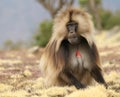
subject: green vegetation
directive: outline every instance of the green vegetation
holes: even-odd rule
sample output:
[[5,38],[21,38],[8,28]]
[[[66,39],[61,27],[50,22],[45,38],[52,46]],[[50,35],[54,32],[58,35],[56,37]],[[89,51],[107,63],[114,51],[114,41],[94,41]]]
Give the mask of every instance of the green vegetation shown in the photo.
[[4,49],[9,50],[15,50],[25,47],[23,42],[19,41],[15,43],[11,40],[6,40],[4,44]]
[[[106,16],[106,18],[103,22],[105,21],[106,23],[104,27],[104,29],[109,29],[114,27],[115,26],[120,25],[120,11],[115,12],[117,13],[108,14],[108,16]],[[104,17],[105,17],[105,16],[104,15]]]
[[44,21],[40,24],[39,28],[38,32],[39,31],[35,36],[34,39],[35,37],[35,44],[43,47],[46,45],[50,38],[52,31],[52,25],[53,25],[52,21]]
[[88,12],[92,15],[95,26],[97,29],[110,29],[117,25],[120,25],[120,11],[114,12],[109,11],[111,10],[105,10],[102,6],[102,0],[79,0],[79,2],[81,6],[82,7],[88,10]]

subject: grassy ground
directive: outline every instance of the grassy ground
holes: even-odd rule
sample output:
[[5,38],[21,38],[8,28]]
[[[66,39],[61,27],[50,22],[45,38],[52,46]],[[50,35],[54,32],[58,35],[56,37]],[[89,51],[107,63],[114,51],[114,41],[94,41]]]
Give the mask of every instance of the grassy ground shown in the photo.
[[51,87],[47,89],[44,86],[43,79],[40,77],[41,75],[38,64],[39,62],[39,57],[34,55],[26,50],[8,51],[1,50],[0,53],[0,97],[120,97],[120,42],[116,42],[114,38],[108,39],[106,39],[104,33],[100,34],[102,35],[96,36],[97,43],[99,48],[99,49],[102,62],[103,66],[103,73],[106,80],[108,84],[109,88],[106,90],[103,86],[96,83],[94,86],[90,86],[87,88],[83,90],[77,90],[74,86],[68,87],[69,86],[63,87]]

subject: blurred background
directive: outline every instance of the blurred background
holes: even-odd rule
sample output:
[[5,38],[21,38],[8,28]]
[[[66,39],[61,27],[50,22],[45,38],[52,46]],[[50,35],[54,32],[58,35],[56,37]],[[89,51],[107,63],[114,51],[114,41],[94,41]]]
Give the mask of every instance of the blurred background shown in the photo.
[[100,41],[106,42],[102,39],[111,40],[119,43],[120,39],[120,0],[0,0],[0,49],[5,49],[7,50],[11,49],[28,48],[32,47],[38,45],[36,46],[44,47],[48,41],[51,35],[52,31],[53,20],[58,10],[59,10],[64,6],[71,6],[83,8],[89,12],[93,16],[93,20],[96,28],[96,39],[98,39],[99,43],[103,43]]
[[[120,97],[120,0],[0,0],[0,97],[65,97],[92,97],[96,95],[95,97]],[[44,84],[44,80],[40,71],[39,64],[41,53],[42,49],[47,43],[52,33],[53,20],[57,12],[64,6],[72,6],[82,8],[91,14],[93,18],[94,23],[96,30],[94,34],[95,41],[98,47],[100,53],[101,61],[103,69],[103,73],[106,81],[109,86],[107,90],[103,87],[96,84],[95,87],[90,87],[84,91],[78,91],[73,87],[67,87],[69,86],[61,87],[54,87],[46,88]]]

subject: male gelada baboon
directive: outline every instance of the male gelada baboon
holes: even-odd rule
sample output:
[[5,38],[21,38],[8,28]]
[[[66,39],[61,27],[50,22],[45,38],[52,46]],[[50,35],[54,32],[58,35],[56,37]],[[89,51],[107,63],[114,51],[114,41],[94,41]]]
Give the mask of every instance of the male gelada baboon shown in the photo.
[[53,31],[51,38],[49,42],[46,46],[42,55],[41,54],[40,65],[41,71],[45,80],[45,82],[46,86],[50,86],[57,85],[61,86],[68,85],[73,85],[77,88],[84,88],[92,82],[92,79],[94,79],[99,83],[104,84],[107,89],[107,85],[105,81],[101,72],[101,68],[100,67],[101,65],[99,57],[98,51],[92,37],[92,33],[94,32],[94,28],[93,23],[89,14],[82,10],[75,8],[68,8],[66,9],[62,9],[56,16],[54,20]]

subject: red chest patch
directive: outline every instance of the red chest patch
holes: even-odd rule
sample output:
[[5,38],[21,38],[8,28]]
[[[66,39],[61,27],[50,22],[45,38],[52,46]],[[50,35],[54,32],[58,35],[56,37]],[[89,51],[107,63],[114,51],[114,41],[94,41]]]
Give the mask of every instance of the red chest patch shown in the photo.
[[77,57],[81,58],[82,56],[79,50],[76,50],[76,57]]

